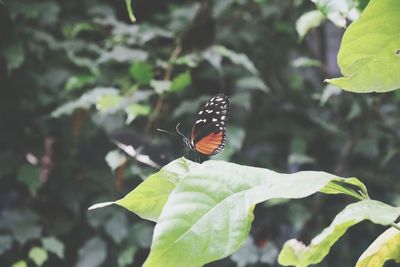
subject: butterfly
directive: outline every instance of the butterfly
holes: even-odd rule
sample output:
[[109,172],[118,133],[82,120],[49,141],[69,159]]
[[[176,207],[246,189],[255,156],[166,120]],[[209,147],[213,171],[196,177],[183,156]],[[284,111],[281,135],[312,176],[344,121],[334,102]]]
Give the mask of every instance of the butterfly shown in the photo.
[[179,131],[179,123],[176,127],[177,132],[183,137],[183,142],[190,150],[208,156],[214,155],[220,152],[224,148],[226,140],[226,128],[228,120],[229,106],[229,100],[227,96],[223,94],[217,94],[204,104],[198,113],[197,118],[192,129],[189,137],[187,137]]

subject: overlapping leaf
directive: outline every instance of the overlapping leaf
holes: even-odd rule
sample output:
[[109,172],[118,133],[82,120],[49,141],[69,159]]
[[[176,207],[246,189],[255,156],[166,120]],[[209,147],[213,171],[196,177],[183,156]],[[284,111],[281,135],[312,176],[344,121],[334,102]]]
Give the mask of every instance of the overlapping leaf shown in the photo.
[[[253,216],[252,210],[256,204],[274,198],[301,198],[306,197],[320,190],[325,193],[332,194],[343,193],[362,198],[366,196],[366,190],[362,183],[354,178],[349,180],[323,172],[300,172],[292,174],[283,174],[265,169],[245,166],[219,161],[208,161],[202,164],[196,164],[184,159],[179,159],[162,168],[158,173],[153,175],[122,199],[115,202],[96,204],[93,208],[100,207],[115,203],[126,208],[144,218],[157,221],[152,244],[151,252],[144,266],[169,266],[180,267],[200,266],[212,261],[226,257],[235,251],[244,243],[248,236]],[[346,191],[347,187],[353,188]]]

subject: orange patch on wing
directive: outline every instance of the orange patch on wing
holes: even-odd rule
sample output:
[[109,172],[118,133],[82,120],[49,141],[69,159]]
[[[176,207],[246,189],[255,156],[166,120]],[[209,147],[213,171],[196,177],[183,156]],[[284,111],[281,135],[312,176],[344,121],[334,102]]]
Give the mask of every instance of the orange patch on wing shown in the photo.
[[210,155],[216,150],[217,150],[223,141],[223,132],[221,131],[217,133],[212,133],[206,136],[199,141],[195,144],[195,150],[201,153],[206,155]]

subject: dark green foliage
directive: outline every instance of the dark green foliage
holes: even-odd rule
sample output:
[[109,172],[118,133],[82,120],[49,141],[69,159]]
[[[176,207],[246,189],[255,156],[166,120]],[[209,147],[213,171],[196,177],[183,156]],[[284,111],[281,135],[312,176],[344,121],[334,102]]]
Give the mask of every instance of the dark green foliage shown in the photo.
[[[135,142],[151,143],[155,156],[165,152],[169,160],[185,155],[180,139],[157,132],[156,128],[172,130],[179,121],[187,134],[201,104],[211,95],[222,91],[229,96],[232,103],[227,146],[216,158],[286,172],[305,170],[323,170],[342,176],[360,177],[374,198],[395,206],[399,204],[398,164],[400,147],[399,138],[398,91],[382,95],[371,94],[355,95],[323,84],[324,78],[338,76],[337,70],[331,67],[328,60],[337,54],[329,44],[340,41],[340,36],[327,38],[334,26],[323,26],[299,43],[295,28],[296,21],[305,12],[316,8],[307,1],[251,0],[201,1],[132,1],[132,7],[138,23],[131,24],[124,1],[71,0],[67,1],[25,1],[5,0],[0,6],[0,259],[1,266],[36,266],[43,262],[43,266],[140,266],[149,253],[153,224],[116,207],[87,212],[87,208],[94,203],[121,198],[155,170],[146,166],[116,150],[109,137],[116,129],[129,128],[135,132]],[[307,242],[331,223],[332,218],[350,202],[350,198],[317,195],[295,202],[275,201],[256,208],[250,239],[242,250],[231,257],[208,266],[277,266],[276,257],[284,242],[293,237]],[[336,244],[320,266],[351,266],[381,230],[363,223]],[[298,64],[298,59],[304,57],[318,60],[321,64]],[[367,1],[358,1],[361,7]]]

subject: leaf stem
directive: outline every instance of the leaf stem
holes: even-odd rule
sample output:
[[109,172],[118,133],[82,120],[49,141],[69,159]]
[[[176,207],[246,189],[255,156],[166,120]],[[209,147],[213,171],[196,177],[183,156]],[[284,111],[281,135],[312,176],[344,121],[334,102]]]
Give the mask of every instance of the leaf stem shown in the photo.
[[399,232],[400,230],[400,226],[399,225],[395,223],[391,223],[390,225],[394,228],[396,228]]

